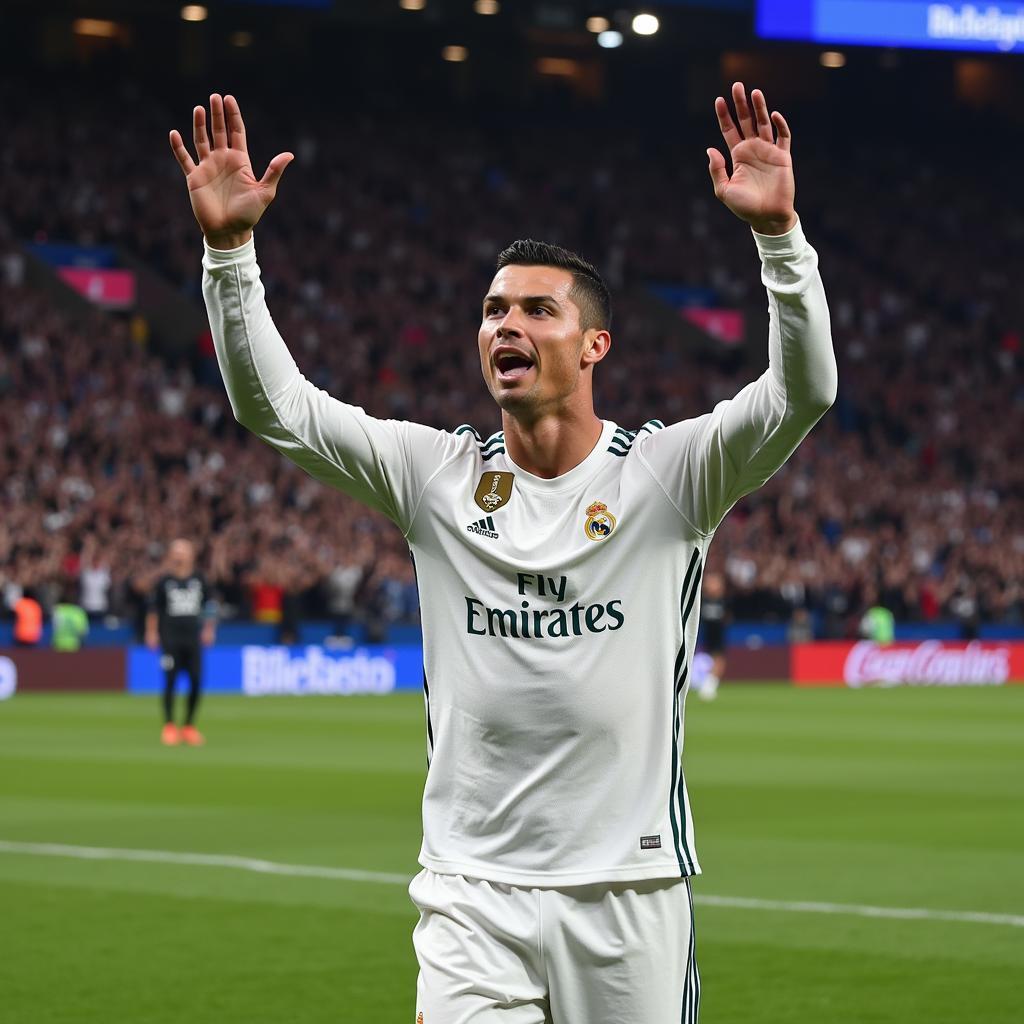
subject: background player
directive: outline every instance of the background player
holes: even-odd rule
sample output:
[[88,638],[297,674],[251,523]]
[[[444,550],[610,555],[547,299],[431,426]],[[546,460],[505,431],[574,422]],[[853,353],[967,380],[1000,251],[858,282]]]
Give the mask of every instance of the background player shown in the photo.
[[[165,674],[165,684],[162,701],[165,722],[160,739],[166,745],[175,745],[181,742],[200,746],[205,740],[194,724],[201,693],[201,647],[212,645],[215,637],[215,613],[204,578],[195,571],[195,555],[192,543],[184,539],[175,539],[168,548],[168,573],[160,578],[151,592],[150,607],[146,619],[146,644],[152,649],[162,648],[161,666]],[[177,676],[182,670],[188,675],[190,685],[183,727],[179,730],[174,721],[174,701]]]
[[712,700],[717,696],[718,687],[726,667],[725,650],[725,628],[728,622],[725,581],[720,573],[712,572],[705,575],[702,598],[700,624],[700,640],[702,648],[711,658],[711,664],[700,686],[695,687],[700,697],[705,700]]
[[588,1020],[696,1022],[700,998],[688,877],[698,873],[689,803],[680,767],[682,724],[680,709],[696,639],[699,583],[710,540],[729,507],[777,470],[835,398],[836,370],[818,262],[795,217],[789,125],[739,82],[733,87],[736,121],[722,97],[715,107],[734,164],[731,177],[720,152],[707,151],[716,196],[754,229],[770,303],[769,368],[759,379],[703,417],[666,426],[653,418],[634,432],[597,418],[593,401],[593,370],[611,351],[608,290],[593,266],[556,246],[521,240],[503,252],[483,305],[478,343],[482,375],[501,412],[503,430],[484,441],[469,424],[450,432],[379,418],[332,398],[302,377],[266,309],[252,235],[292,155],[279,153],[260,180],[252,173],[241,114],[233,97],[211,96],[212,145],[203,107],[193,111],[196,164],[176,131],[169,137],[206,240],[204,291],[222,373],[237,419],[316,477],[380,510],[399,526],[417,558],[422,599],[429,770],[424,796],[422,870],[409,889],[422,915],[413,938],[420,965],[418,1005],[425,1024],[568,1024]]

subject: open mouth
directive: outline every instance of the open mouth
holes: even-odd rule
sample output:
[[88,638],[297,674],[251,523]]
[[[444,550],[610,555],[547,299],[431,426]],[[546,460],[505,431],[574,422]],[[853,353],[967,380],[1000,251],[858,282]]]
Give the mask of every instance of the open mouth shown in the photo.
[[506,350],[497,353],[494,359],[494,364],[497,370],[499,378],[505,380],[515,380],[525,375],[534,365],[533,361],[526,355],[517,351]]

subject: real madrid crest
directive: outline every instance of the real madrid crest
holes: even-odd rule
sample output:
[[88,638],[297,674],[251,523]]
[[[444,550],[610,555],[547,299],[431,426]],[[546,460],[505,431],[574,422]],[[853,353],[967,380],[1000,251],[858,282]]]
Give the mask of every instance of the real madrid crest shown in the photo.
[[599,501],[590,505],[586,510],[586,520],[584,528],[587,537],[593,541],[600,541],[609,536],[616,526],[616,517],[608,511],[606,504]]
[[475,492],[474,498],[477,505],[486,512],[490,513],[507,504],[511,496],[514,482],[514,474],[506,472],[485,472],[482,476]]

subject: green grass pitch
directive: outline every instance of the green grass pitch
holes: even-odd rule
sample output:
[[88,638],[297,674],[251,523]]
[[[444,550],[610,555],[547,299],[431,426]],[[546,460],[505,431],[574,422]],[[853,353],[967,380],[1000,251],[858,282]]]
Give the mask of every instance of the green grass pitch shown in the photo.
[[[689,701],[685,761],[705,874],[693,886],[698,901],[716,896],[1016,915],[1016,924],[923,918],[908,920],[697,903],[696,920],[704,1024],[1018,1024],[1024,1012],[1024,688],[815,691],[750,686],[725,688],[716,704]],[[0,1019],[5,1024],[413,1024],[415,964],[409,938],[415,915],[402,884],[252,873],[235,867],[46,856],[0,849]],[[419,839],[418,803],[426,766],[422,699],[413,694],[381,698],[207,699],[201,718],[210,743],[203,749],[162,748],[156,700],[122,696],[18,696],[0,706],[0,841],[241,856],[412,876]]]

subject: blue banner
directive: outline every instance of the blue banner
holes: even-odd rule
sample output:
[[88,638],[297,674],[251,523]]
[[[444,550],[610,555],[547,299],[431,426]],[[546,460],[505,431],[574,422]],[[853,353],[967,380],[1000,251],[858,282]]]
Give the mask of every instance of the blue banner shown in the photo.
[[650,291],[667,303],[678,309],[693,307],[707,308],[720,306],[720,298],[718,292],[711,288],[668,283],[653,283],[648,286]]
[[1024,4],[1018,2],[936,3],[925,0],[759,0],[757,11],[757,33],[763,37],[841,44],[1006,52],[1024,52]]
[[90,246],[58,242],[28,243],[27,248],[38,257],[54,267],[77,267],[95,269],[112,269],[118,267],[118,257],[115,249],[110,246]]
[[[386,694],[398,690],[417,690],[422,688],[423,672],[421,646],[365,646],[345,650],[313,645],[295,647],[254,645],[240,646],[218,646],[203,649],[202,672],[204,692],[241,694],[249,696]],[[134,694],[154,694],[163,691],[164,675],[160,654],[145,647],[136,646],[128,649],[127,690]]]

